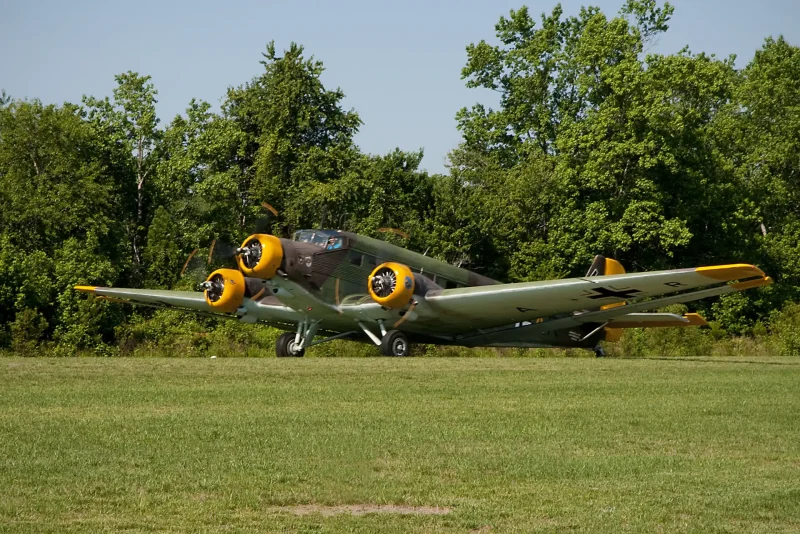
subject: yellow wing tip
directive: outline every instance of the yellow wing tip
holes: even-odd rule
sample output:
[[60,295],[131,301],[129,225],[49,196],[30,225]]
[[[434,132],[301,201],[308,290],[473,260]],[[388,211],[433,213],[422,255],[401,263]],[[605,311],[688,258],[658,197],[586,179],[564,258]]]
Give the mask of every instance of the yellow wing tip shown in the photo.
[[755,266],[750,264],[728,264],[730,265],[709,266],[696,268],[695,271],[700,274],[707,277],[722,281],[729,281],[754,277],[765,278],[765,274],[762,270]]
[[689,321],[686,326],[707,326],[708,324],[706,320],[700,315],[696,313],[686,313],[683,317]]
[[76,285],[78,286],[74,286],[74,289],[78,291],[85,292],[93,293],[99,287],[93,286],[88,286]]

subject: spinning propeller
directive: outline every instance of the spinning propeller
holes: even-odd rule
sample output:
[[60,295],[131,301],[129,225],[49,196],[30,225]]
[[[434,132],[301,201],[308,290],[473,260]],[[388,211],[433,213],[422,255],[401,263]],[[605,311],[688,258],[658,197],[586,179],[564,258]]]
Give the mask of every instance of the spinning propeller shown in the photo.
[[[208,292],[210,299],[217,292],[222,292],[222,278],[218,276],[208,276],[216,268],[227,268],[240,270],[245,272],[250,271],[257,265],[263,254],[263,243],[257,239],[249,239],[239,248],[220,238],[213,238],[207,247],[198,247],[190,252],[180,272],[180,278],[186,277],[195,282],[197,288]],[[268,212],[265,216],[260,218],[253,224],[254,230],[253,234],[261,234],[270,230],[270,224],[273,218],[278,216],[278,211],[268,203],[264,202],[260,205]]]

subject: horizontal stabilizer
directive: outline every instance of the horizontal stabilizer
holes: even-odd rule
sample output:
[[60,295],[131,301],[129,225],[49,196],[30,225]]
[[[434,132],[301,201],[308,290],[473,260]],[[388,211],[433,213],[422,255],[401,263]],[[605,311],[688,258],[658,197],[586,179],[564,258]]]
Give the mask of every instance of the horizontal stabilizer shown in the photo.
[[706,326],[707,322],[699,314],[693,313],[689,313],[682,316],[670,313],[632,313],[620,316],[613,319],[609,322],[608,326],[612,328],[642,328],[665,327],[698,326]]

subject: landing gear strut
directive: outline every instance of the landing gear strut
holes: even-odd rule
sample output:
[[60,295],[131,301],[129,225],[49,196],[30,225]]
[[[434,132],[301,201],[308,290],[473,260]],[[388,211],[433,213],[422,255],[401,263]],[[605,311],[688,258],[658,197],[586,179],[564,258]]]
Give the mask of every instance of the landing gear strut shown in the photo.
[[286,332],[278,337],[276,341],[276,351],[277,357],[300,357],[304,356],[305,350],[302,346],[296,343],[296,334],[291,332]]
[[380,351],[383,356],[397,356],[402,357],[409,356],[410,352],[410,345],[406,336],[404,333],[398,330],[390,330],[382,337],[380,345]]

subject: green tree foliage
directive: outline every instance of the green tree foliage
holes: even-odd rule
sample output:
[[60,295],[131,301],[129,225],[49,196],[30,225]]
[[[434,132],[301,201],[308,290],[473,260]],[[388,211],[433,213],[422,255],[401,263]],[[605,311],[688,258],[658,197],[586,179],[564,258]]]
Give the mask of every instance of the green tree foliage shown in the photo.
[[[548,232],[549,220],[528,229],[527,250],[541,250],[543,257],[561,256],[559,263],[576,275],[597,251],[616,257],[635,267],[673,267],[676,253],[681,253],[680,262],[703,263],[720,255],[729,241],[743,237],[737,229],[708,228],[709,222],[730,221],[742,202],[729,175],[719,168],[709,127],[716,109],[728,101],[735,75],[732,63],[684,51],[674,56],[643,55],[648,40],[666,30],[672,7],[630,0],[617,17],[609,19],[597,8],[583,8],[578,16],[564,17],[559,5],[537,25],[526,8],[514,11],[496,25],[499,47],[482,42],[468,47],[468,63],[463,72],[469,86],[490,88],[501,92],[500,109],[490,111],[479,105],[459,113],[458,120],[466,142],[459,150],[486,154],[516,177],[513,187],[542,189],[559,208],[545,217],[558,221],[556,236]],[[549,160],[557,178],[525,171],[543,157]]]
[[[305,59],[303,47],[294,43],[279,57],[272,41],[263,55],[264,72],[247,84],[229,90],[223,109],[224,115],[232,120],[244,135],[239,147],[238,162],[244,179],[240,187],[243,203],[247,202],[248,196],[268,202],[281,212],[289,206],[289,200],[306,181],[326,183],[343,175],[353,160],[360,156],[351,139],[362,122],[355,112],[343,110],[340,104],[345,94],[339,89],[332,91],[325,88],[320,79],[323,69],[322,63],[314,58]],[[288,213],[284,216],[303,226],[313,223],[298,213]]]
[[[115,283],[124,264],[120,263],[122,232],[118,219],[121,203],[118,187],[106,164],[102,137],[82,118],[78,107],[67,105],[63,107],[43,106],[39,101],[23,102],[15,101],[0,109],[0,322],[16,324],[11,333],[26,343],[43,336],[66,336],[80,346],[99,339],[106,314],[103,309],[75,296],[70,287],[83,283]],[[81,309],[93,308],[95,318],[81,325],[75,320]]]
[[[770,306],[791,297],[799,282],[784,275],[797,256],[796,195],[797,144],[798,50],[781,39],[770,40],[743,71],[736,71],[733,57],[724,60],[683,50],[673,55],[647,54],[650,41],[667,30],[673,7],[653,1],[629,0],[616,17],[609,18],[597,7],[582,8],[577,16],[564,16],[560,5],[536,21],[524,6],[496,24],[497,46],[483,41],[467,47],[468,61],[462,72],[468,86],[492,89],[501,95],[497,110],[479,104],[460,111],[456,119],[465,141],[452,155],[453,175],[482,198],[479,218],[488,222],[483,231],[495,238],[497,250],[510,250],[509,278],[519,280],[582,273],[593,254],[602,253],[638,270],[745,261],[758,263],[780,276],[781,285],[747,296],[735,295],[714,306],[732,332],[743,332],[768,308],[763,299],[771,294]],[[492,188],[483,176],[494,176]]]
[[800,199],[800,75],[800,48],[791,45],[781,37],[767,39],[750,64],[742,71],[731,118],[731,135],[734,139],[732,155],[739,184],[746,188],[748,196],[752,201],[758,230],[756,234],[765,267],[776,274],[786,298],[797,300],[800,296]]
[[102,136],[107,145],[106,149],[115,156],[115,171],[127,177],[128,192],[131,187],[135,187],[135,194],[128,196],[134,204],[133,217],[127,222],[132,252],[132,259],[138,273],[142,260],[143,239],[149,219],[146,211],[148,197],[146,185],[156,161],[151,156],[161,134],[157,127],[159,120],[156,115],[155,105],[157,92],[149,76],[141,76],[137,73],[129,71],[115,77],[117,85],[113,92],[113,102],[107,97],[101,100],[93,97],[84,97],[83,101],[88,110],[87,116]]

